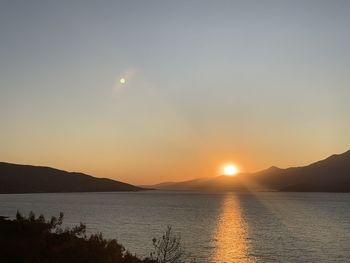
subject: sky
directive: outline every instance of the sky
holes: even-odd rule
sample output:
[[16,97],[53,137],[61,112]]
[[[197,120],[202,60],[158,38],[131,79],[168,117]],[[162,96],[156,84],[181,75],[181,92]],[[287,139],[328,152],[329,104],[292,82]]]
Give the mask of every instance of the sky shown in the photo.
[[[350,149],[350,15],[350,1],[295,0],[287,1],[211,1],[207,0],[195,1],[35,1],[0,0],[0,161],[49,166],[71,171],[80,171],[100,177],[107,177],[135,184],[150,184],[165,181],[177,181],[218,175],[221,165],[228,162],[236,164],[242,172],[254,172],[274,165],[280,167],[301,166]],[[122,77],[126,83],[119,83]]]

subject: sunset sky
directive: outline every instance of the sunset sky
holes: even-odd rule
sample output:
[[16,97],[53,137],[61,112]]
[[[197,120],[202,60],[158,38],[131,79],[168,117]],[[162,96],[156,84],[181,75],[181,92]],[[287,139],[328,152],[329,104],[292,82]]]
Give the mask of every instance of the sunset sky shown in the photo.
[[164,181],[174,181],[217,175],[222,164],[229,162],[236,163],[242,172],[253,172],[273,165],[284,167],[303,165],[350,149],[350,1],[208,1],[7,1],[0,2],[0,161],[50,166],[71,171],[80,171],[100,177],[108,177],[136,184],[149,184]]

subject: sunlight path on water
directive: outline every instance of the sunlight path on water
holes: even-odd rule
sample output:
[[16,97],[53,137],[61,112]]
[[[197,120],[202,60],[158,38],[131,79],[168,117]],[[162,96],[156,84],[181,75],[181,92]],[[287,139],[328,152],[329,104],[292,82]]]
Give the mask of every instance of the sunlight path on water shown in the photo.
[[250,257],[248,250],[247,237],[248,233],[247,226],[243,219],[241,209],[238,198],[235,193],[227,193],[223,199],[221,209],[221,213],[219,214],[217,226],[214,235],[215,241],[215,251],[212,258],[212,262],[219,263],[248,263],[255,262],[255,259]]

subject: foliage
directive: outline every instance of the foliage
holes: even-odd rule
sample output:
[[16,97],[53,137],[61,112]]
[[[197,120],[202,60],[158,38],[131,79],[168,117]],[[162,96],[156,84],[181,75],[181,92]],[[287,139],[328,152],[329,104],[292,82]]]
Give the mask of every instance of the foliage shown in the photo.
[[148,259],[142,260],[126,251],[122,245],[118,243],[115,239],[109,240],[104,239],[102,234],[86,235],[86,226],[82,223],[72,228],[62,228],[63,216],[61,212],[58,218],[52,217],[47,222],[42,214],[37,219],[32,211],[27,218],[23,216],[17,211],[16,219],[10,220],[0,216],[0,262],[37,263],[64,263],[72,262],[77,263],[139,263],[143,262],[151,263],[156,261]]
[[37,217],[31,211],[27,218],[17,211],[15,220],[10,220],[5,217],[0,217],[0,262],[13,263],[69,263],[71,262],[78,263],[186,263],[184,251],[182,247],[180,237],[174,234],[171,226],[168,226],[162,238],[158,240],[154,237],[153,242],[154,250],[151,254],[150,258],[141,259],[131,254],[120,244],[115,239],[109,240],[104,239],[101,233],[88,236],[86,233],[86,226],[82,223],[73,227],[63,227],[63,220],[64,216],[61,212],[58,218],[54,217],[47,221],[43,215]]
[[[161,239],[152,238],[154,250],[151,254],[151,259],[152,259],[159,263],[181,263],[185,262],[185,255],[184,250],[181,244],[181,237],[174,233],[171,226],[167,226],[165,233]],[[192,259],[191,262],[195,262],[195,259]]]

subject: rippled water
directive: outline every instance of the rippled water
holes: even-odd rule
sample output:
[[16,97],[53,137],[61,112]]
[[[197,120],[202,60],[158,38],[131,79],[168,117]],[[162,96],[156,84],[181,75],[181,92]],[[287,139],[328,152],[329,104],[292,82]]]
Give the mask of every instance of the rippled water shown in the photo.
[[31,209],[38,214],[42,213],[47,216],[56,215],[62,210],[65,214],[65,223],[75,224],[81,221],[86,223],[90,231],[103,233],[106,237],[118,239],[128,250],[141,256],[148,256],[152,246],[151,238],[162,234],[167,225],[172,225],[176,232],[180,233],[186,250],[200,262],[350,262],[350,194],[316,193],[226,193],[216,194],[212,193],[168,192],[149,191],[134,193],[88,193],[0,195],[0,215],[14,216],[17,209],[27,214]]

